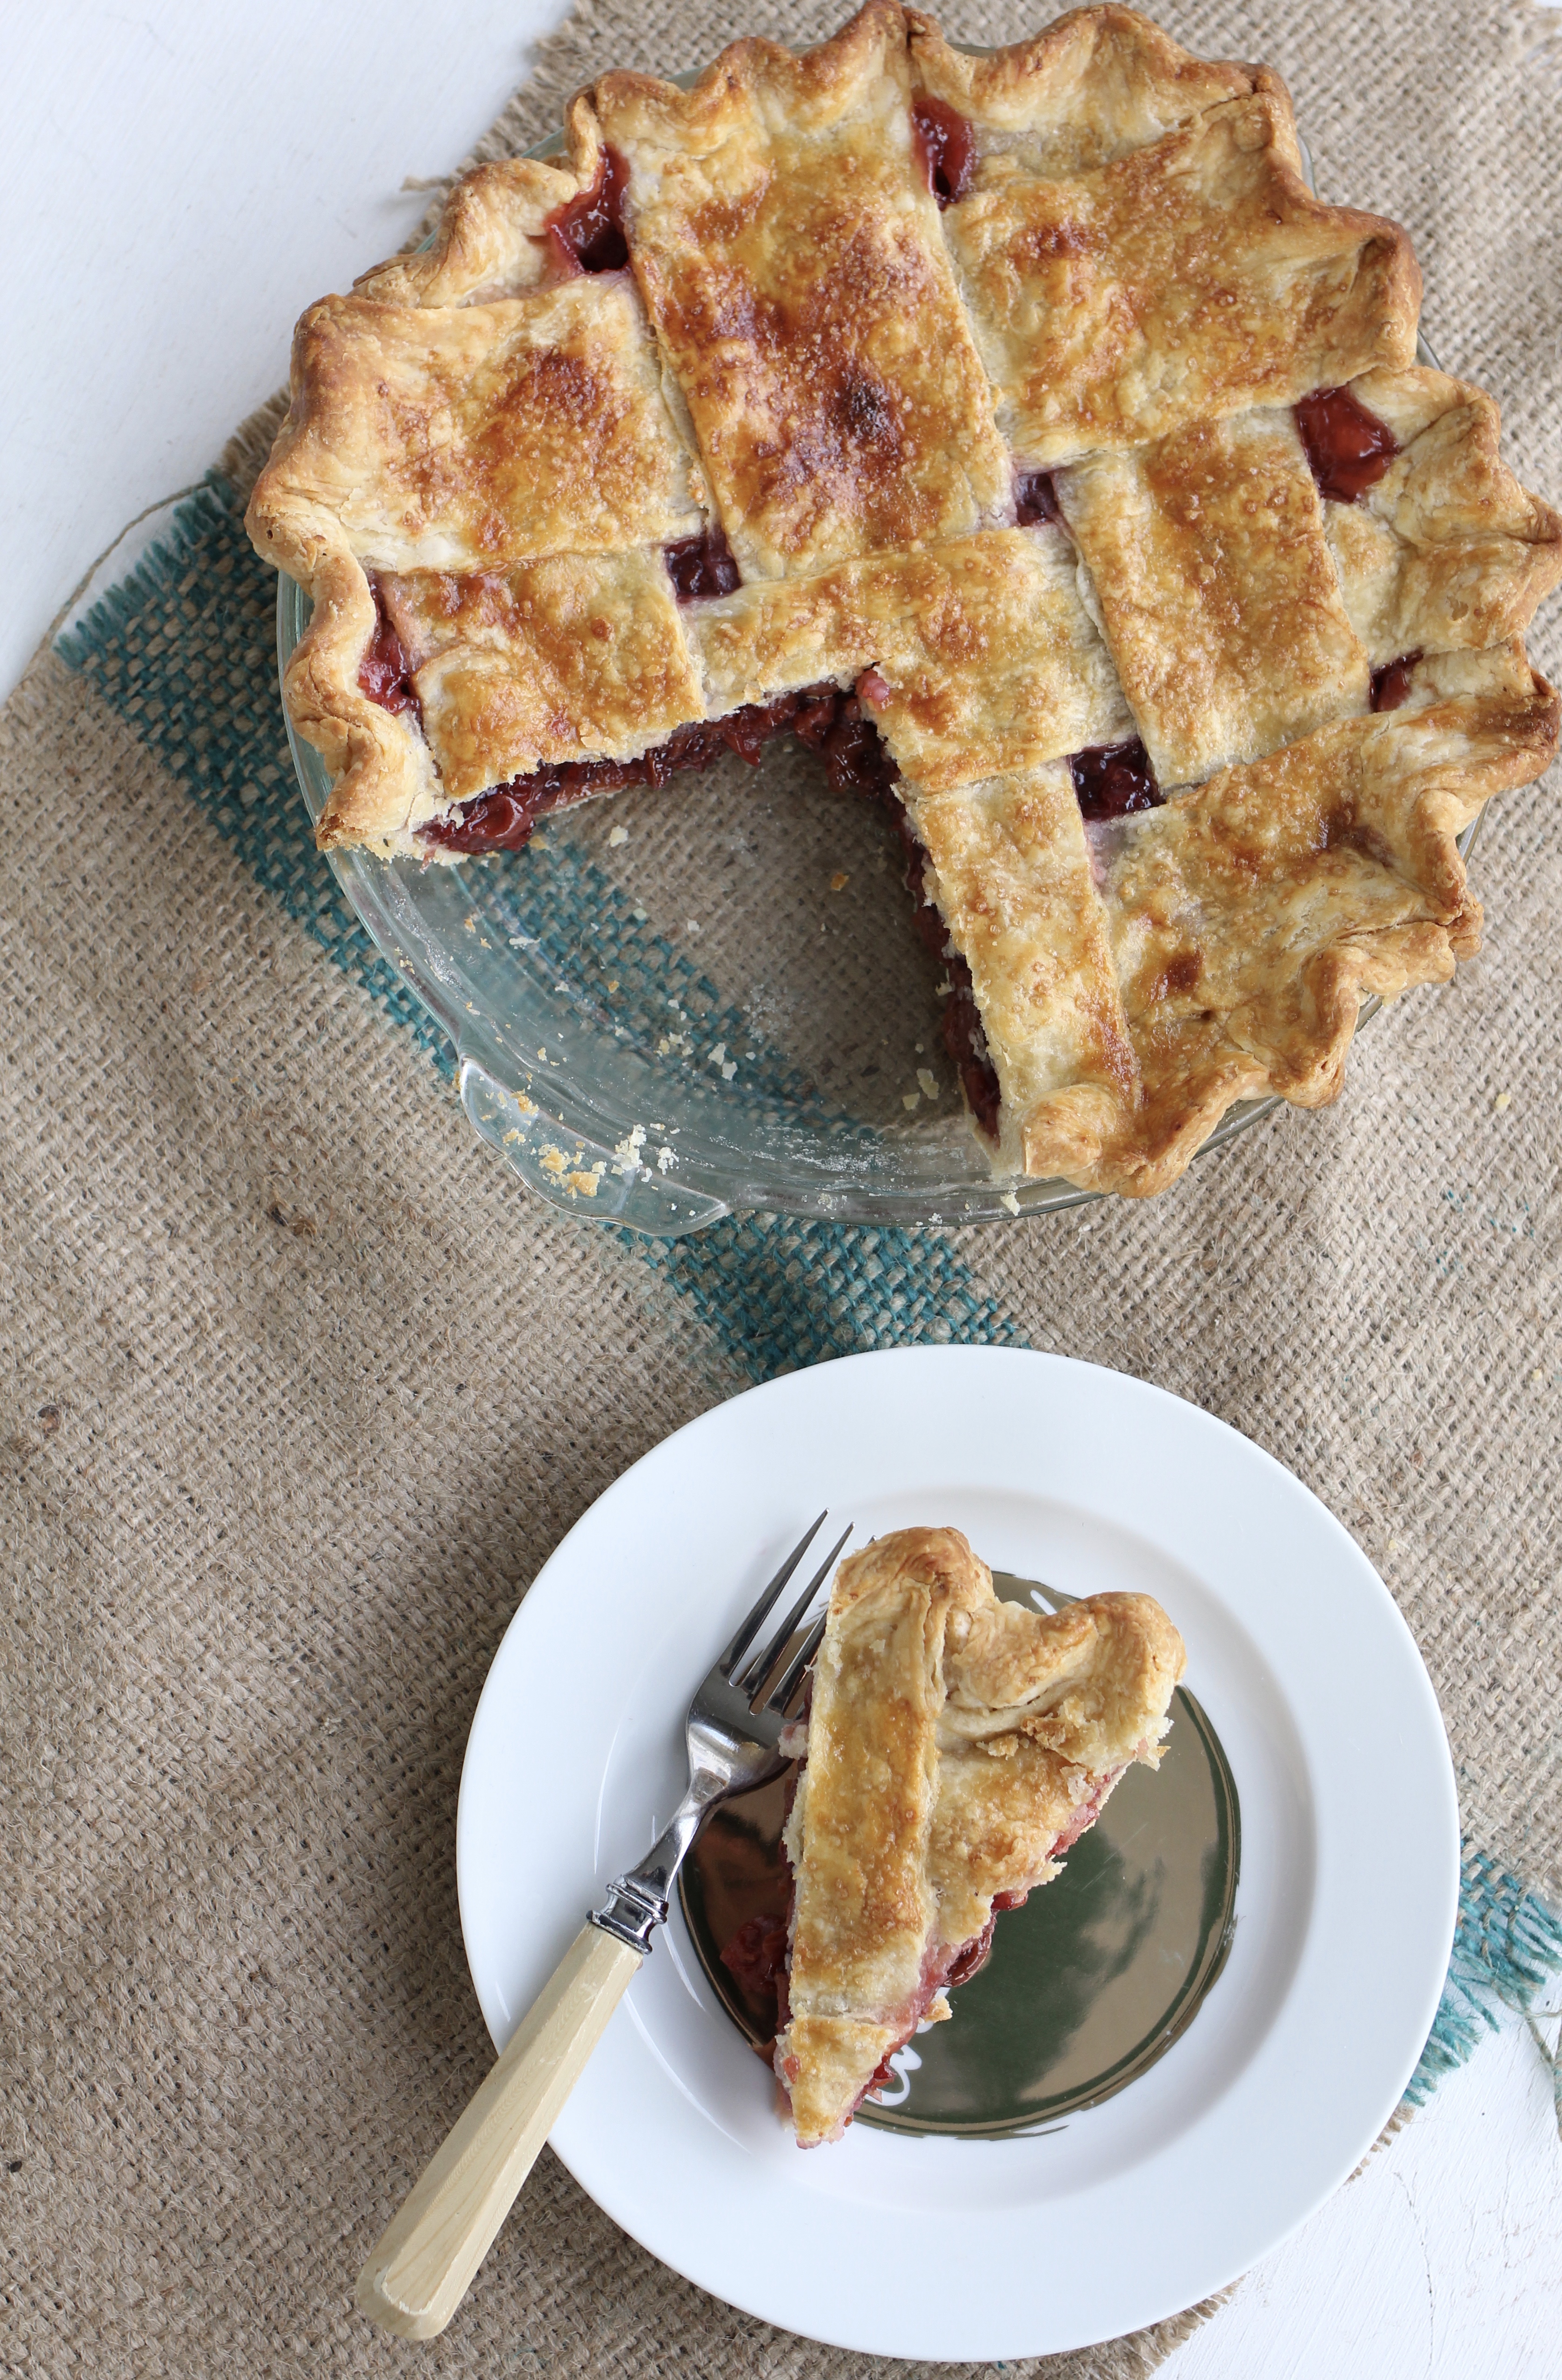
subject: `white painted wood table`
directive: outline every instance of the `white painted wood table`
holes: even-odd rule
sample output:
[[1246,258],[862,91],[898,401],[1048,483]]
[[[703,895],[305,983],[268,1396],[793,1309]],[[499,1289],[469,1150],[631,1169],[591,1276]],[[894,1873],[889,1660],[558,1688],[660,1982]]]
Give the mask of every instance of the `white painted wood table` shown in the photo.
[[[0,348],[0,692],[7,691],[67,591],[129,516],[202,474],[238,419],[286,376],[288,331],[301,307],[398,245],[425,204],[403,178],[440,174],[470,146],[525,70],[527,42],[562,14],[558,0],[462,0],[459,31],[431,75],[423,0],[382,0],[371,13],[339,0],[274,0],[253,10],[164,0],[128,10],[96,0],[52,0],[47,9],[6,11],[7,73],[0,81],[0,176],[9,319]],[[1511,2019],[1405,2133],[1241,2286],[1231,2303],[1165,2367],[1178,2380],[1557,2380],[1562,2374],[1562,2165],[1547,2082],[1522,2025]]]

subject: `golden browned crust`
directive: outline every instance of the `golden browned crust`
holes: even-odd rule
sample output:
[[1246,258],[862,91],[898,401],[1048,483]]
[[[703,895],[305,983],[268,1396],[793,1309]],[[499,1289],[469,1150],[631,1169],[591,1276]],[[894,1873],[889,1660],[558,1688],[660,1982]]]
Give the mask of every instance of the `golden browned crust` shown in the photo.
[[1325,505],[1326,528],[1347,610],[1374,667],[1411,653],[1498,647],[1525,631],[1541,599],[1562,580],[1562,516],[1522,488],[1498,455],[1499,407],[1483,391],[1419,366],[1401,372],[1372,372],[1354,382],[1352,395],[1393,431],[1401,450],[1386,473],[1358,504]]
[[1144,1596],[1097,1596],[1054,1618],[996,1601],[990,1573],[958,1531],[909,1528],[874,1542],[839,1571],[815,1674],[806,1763],[787,1833],[797,1888],[788,1986],[791,2015],[775,2051],[801,2145],[838,2137],[879,2063],[907,2038],[958,1949],[982,1933],[997,1893],[1024,1893],[1055,1874],[1054,1849],[1135,1758],[1155,1764],[1171,1694],[1184,1668],[1181,1640],[1158,1605]]
[[667,576],[658,554],[632,550],[613,555],[560,554],[510,570],[457,577],[432,572],[383,579],[381,595],[410,662],[426,735],[446,797],[459,802],[546,764],[638,755],[702,711],[702,693]]
[[549,218],[595,182],[601,164],[601,130],[588,99],[581,93],[570,102],[564,123],[567,164],[520,157],[487,164],[462,176],[449,190],[430,248],[392,261],[359,277],[355,293],[381,303],[426,308],[445,308],[519,295],[546,282],[550,272],[545,236]]
[[1290,407],[1261,408],[1193,424],[1143,446],[1095,454],[1057,475],[1058,495],[1085,565],[1127,698],[1161,787],[1166,791],[1274,748],[1368,706],[1370,662],[1348,615],[1324,528],[1322,507]]
[[[521,713],[538,720],[547,686],[499,687],[493,634],[478,638],[466,670],[445,661],[453,699],[434,709],[451,734],[425,739],[409,713],[390,714],[363,693],[359,674],[377,624],[371,575],[442,570],[473,575],[554,556],[614,555],[604,578],[622,584],[634,549],[659,597],[668,591],[655,554],[663,543],[700,533],[709,521],[708,491],[632,280],[625,273],[548,279],[547,218],[597,179],[602,135],[588,100],[577,98],[567,111],[567,168],[520,159],[480,168],[451,189],[433,248],[361,276],[351,298],[328,298],[304,314],[294,339],[290,412],[250,500],[246,524],[260,552],[306,588],[315,610],[290,663],[284,690],[296,726],[321,752],[335,782],[316,834],[321,847],[363,845],[388,855],[416,851],[418,831],[462,798],[510,774],[497,747],[485,765],[468,729],[489,716],[517,750],[527,748]],[[614,722],[598,753],[644,750],[662,732],[654,710],[637,737],[623,732],[627,684],[622,638],[615,633],[598,673],[574,672],[588,695],[576,734],[555,733],[543,757],[578,757],[595,721]],[[664,693],[677,682],[699,716],[698,686],[682,639],[641,682]],[[590,573],[554,573],[567,618],[569,586]],[[460,756],[452,784],[440,772],[448,755]],[[478,591],[458,610],[489,612]],[[656,645],[657,618],[634,641]],[[580,592],[587,618],[604,615]],[[534,648],[557,651],[546,632]]]
[[630,164],[628,223],[637,277],[685,398],[729,541],[748,578],[811,572],[848,555],[966,536],[1010,504],[1010,464],[994,426],[991,396],[946,254],[937,209],[913,158],[905,18],[891,0],[872,1],[835,39],[801,57],[763,40],[736,43],[686,92],[641,75],[606,75],[592,93],[604,135]]
[[294,384],[308,392],[307,410],[286,428],[250,501],[253,528],[275,548],[298,544],[302,522],[347,545],[366,570],[473,572],[555,553],[609,552],[697,534],[703,525],[702,481],[666,410],[656,349],[626,275],[583,278],[482,307],[421,309],[332,298],[307,312],[295,337]]
[[827,677],[847,686],[870,670],[876,674],[864,700],[903,772],[929,790],[1035,763],[1132,730],[1110,658],[1080,599],[1074,552],[1059,530],[1001,530],[931,551],[851,562],[812,578],[763,581],[698,609],[689,625],[701,656],[711,715]]
[[[1306,192],[1287,92],[1269,68],[1197,59],[1130,9],[1086,8],[983,58],[952,50],[927,16],[873,0],[833,39],[799,57],[764,40],[733,44],[688,92],[647,76],[607,74],[568,105],[566,160],[485,165],[451,190],[435,243],[309,310],[296,338],[292,408],[248,514],[256,545],[310,591],[315,613],[287,674],[287,706],[334,777],[319,842],[428,855],[420,830],[458,803],[547,764],[636,757],[682,726],[825,678],[854,688],[897,764],[951,940],[969,965],[1002,1094],[998,1167],[1141,1196],[1171,1181],[1233,1100],[1272,1089],[1307,1105],[1336,1094],[1361,995],[1446,978],[1479,929],[1451,838],[1492,791],[1538,775],[1556,747],[1556,704],[1518,643],[1539,599],[1562,578],[1562,521],[1501,463],[1492,400],[1412,361],[1420,280],[1401,230]],[[1288,407],[1300,395],[1347,382],[1401,449],[1357,504],[1320,503]],[[1072,799],[1067,757],[1140,735],[1169,804],[1150,815],[1087,830]],[[576,275],[549,223],[620,159],[630,270]],[[911,111],[924,98],[956,107],[975,134],[970,186],[941,213],[926,182]],[[663,549],[709,528],[726,533],[747,582],[724,600],[676,604]],[[397,629],[421,712],[371,701],[362,674],[383,616]],[[1063,520],[1019,528],[1015,468],[1051,469]],[[1390,665],[1398,710],[1373,715],[1371,676]]]
[[376,628],[376,608],[367,577],[357,560],[305,528],[292,563],[284,564],[275,550],[270,555],[309,589],[314,603],[311,619],[288,662],[284,680],[284,697],[296,728],[319,750],[333,779],[331,797],[315,832],[320,848],[361,845],[383,851],[411,850],[417,829],[449,808],[428,744],[409,713],[396,714],[370,699],[360,686],[360,668]]
[[[1455,839],[1492,794],[1531,781],[1556,751],[1558,699],[1517,646],[1427,663],[1403,710],[1346,721],[1178,795],[1161,808],[1090,830],[1102,934],[1134,1061],[1132,1088],[1114,1098],[1096,1069],[1043,1096],[1012,1120],[1027,1171],[1138,1196],[1172,1182],[1233,1100],[1273,1091],[1306,1107],[1337,1097],[1361,998],[1445,979],[1479,944],[1480,916]],[[957,911],[950,923],[958,945],[980,934]]]
[[1069,11],[1031,39],[976,56],[950,48],[931,17],[908,9],[913,80],[918,88],[951,105],[979,128],[982,151],[1016,154],[1031,171],[1060,178],[1096,168],[1161,140],[1166,133],[1221,103],[1276,83],[1263,68],[1195,57],[1143,16],[1124,7],[1111,6]]
[[1052,466],[1096,450],[1137,443],[1251,406],[1281,404],[1375,368],[1408,364],[1413,357],[1421,284],[1407,235],[1387,220],[1317,201],[1301,180],[1288,102],[1275,79],[1259,71],[1253,91],[1195,116],[1152,145],[1067,179],[1034,173],[1007,147],[982,155],[970,194],[946,212],[946,229],[996,397],[999,428],[1023,462]]
[[[543,758],[645,747],[681,718],[699,715],[699,689],[656,549],[702,527],[702,478],[668,415],[653,347],[632,291],[622,276],[601,276],[488,306],[421,311],[358,299],[328,300],[303,317],[294,346],[293,409],[251,496],[246,522],[259,550],[309,590],[315,612],[289,665],[286,691],[296,725],[322,751],[335,781],[319,843],[410,850],[417,829],[458,801],[512,774],[511,753],[528,748],[517,710],[536,721],[561,681],[544,669],[485,714],[507,732],[484,760],[468,735],[456,747],[371,701],[359,677],[377,622],[370,573],[456,572],[481,591],[499,565],[560,557],[537,583],[559,589],[564,617],[597,633],[567,681],[581,699],[566,735],[543,740]],[[653,613],[632,631],[639,665],[626,672],[620,623],[603,638],[590,581],[623,587],[636,563]],[[637,685],[661,697],[678,686],[678,716],[653,701],[637,735],[626,733],[625,706]],[[471,678],[494,681],[493,636],[472,659]],[[659,636],[663,652],[648,675],[644,653]],[[600,720],[614,723],[597,747],[588,741]],[[531,647],[556,653],[556,636]],[[473,593],[458,610],[483,610]],[[455,749],[462,765],[441,774]]]
[[1118,990],[1107,924],[1092,881],[1090,848],[1069,771],[1057,763],[935,794],[907,788],[909,814],[934,866],[928,889],[970,968],[988,1049],[1000,1081],[1001,1163],[1011,1173],[1025,1170],[1024,1133],[1029,1118],[1046,1113],[1055,1153],[1087,1163],[1139,1087],[1137,1061]]

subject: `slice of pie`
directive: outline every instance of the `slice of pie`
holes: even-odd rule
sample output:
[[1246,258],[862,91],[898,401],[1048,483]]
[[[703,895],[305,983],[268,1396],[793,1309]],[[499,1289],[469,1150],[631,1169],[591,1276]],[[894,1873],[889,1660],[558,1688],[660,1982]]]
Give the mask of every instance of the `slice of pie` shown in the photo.
[[806,1722],[788,1743],[803,1759],[785,1840],[796,1888],[774,2059],[801,2146],[838,2139],[866,2094],[889,2079],[888,2061],[922,2022],[949,2016],[946,1989],[973,1974],[988,1956],[995,1918],[1058,1873],[1058,1860],[1093,1822],[1129,1764],[1158,1765],[1170,1697],[1185,1668],[1182,1640],[1158,1604],[1143,1595],[1099,1594],[1050,1617],[995,1597],[991,1573],[957,1530],[909,1528],[880,1539],[842,1565],[834,1586]]
[[1562,521],[1501,463],[1492,399],[1416,361],[1421,276],[1401,228],[1309,192],[1287,91],[1268,67],[1198,60],[1128,8],[1084,8],[995,54],[961,53],[920,11],[873,0],[833,40],[800,56],[763,39],[735,43],[687,91],[644,74],[607,73],[569,103],[562,158],[488,164],[456,185],[434,245],[311,307],[298,328],[290,412],[248,513],[259,549],[308,588],[314,614],[287,673],[289,710],[333,773],[320,843],[441,860],[521,847],[544,814],[794,735],[819,752],[835,785],[881,800],[903,847],[918,929],[942,978],[945,1041],[995,1167],[1138,1196],[1172,1182],[1233,1101],[1272,1091],[1305,1106],[1336,1097],[1361,1001],[1448,977],[1481,931],[1456,839],[1491,795],[1537,777],[1557,747],[1559,705],[1520,642],[1534,606],[1562,576]]

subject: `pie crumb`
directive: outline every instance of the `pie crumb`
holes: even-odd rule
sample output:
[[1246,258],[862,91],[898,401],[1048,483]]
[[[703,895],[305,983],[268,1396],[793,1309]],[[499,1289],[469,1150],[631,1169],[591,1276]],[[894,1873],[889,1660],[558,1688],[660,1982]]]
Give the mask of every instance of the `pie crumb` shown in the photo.
[[613,827],[609,833],[607,840],[609,847],[619,847],[628,841],[628,830],[621,824]]
[[637,1123],[626,1136],[615,1146],[614,1154],[616,1171],[627,1179],[634,1180],[643,1169],[639,1155],[646,1141],[646,1131],[643,1124]]
[[1497,1093],[1492,1103],[1494,1111],[1501,1112],[1507,1110],[1511,1104],[1511,1095],[1506,1091]]
[[849,874],[844,871],[837,871],[832,875],[830,881],[830,889],[832,892],[838,892],[844,890],[849,882]]

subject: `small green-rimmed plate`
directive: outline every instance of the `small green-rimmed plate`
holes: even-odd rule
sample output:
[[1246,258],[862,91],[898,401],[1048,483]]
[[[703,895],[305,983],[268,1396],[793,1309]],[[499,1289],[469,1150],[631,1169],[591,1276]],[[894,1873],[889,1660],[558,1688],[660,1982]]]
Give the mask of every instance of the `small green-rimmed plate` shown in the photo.
[[[891,2061],[897,2081],[860,2109],[858,2122],[897,2131],[981,2138],[1026,2133],[1109,2097],[1153,2066],[1190,2025],[1224,1964],[1231,1937],[1240,1856],[1240,1817],[1235,1781],[1214,1730],[1195,1698],[1179,1688],[1172,1702],[1173,1724],[1159,1771],[1135,1766],[1122,1779],[1098,1822],[1068,1853],[1062,1875],[998,1922],[988,1963],[951,1995],[952,2021],[926,2027]],[[725,1803],[706,1823],[679,1878],[684,1913],[700,1962],[721,2004],[751,2044],[762,2050],[775,2031],[775,2003],[746,1989],[722,1962],[720,1951],[749,1918],[782,1911],[788,1877],[781,1843],[784,1779]],[[1009,1600],[1057,1603],[1069,1599],[1005,1573],[995,1574],[996,1591]]]

